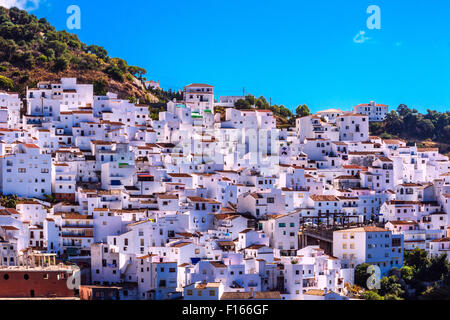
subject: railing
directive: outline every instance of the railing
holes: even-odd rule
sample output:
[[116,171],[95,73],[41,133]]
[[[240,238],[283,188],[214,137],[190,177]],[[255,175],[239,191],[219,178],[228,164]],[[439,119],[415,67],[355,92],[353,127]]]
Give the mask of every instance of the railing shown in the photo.
[[62,228],[77,228],[81,229],[86,228],[92,228],[95,226],[91,225],[62,225]]

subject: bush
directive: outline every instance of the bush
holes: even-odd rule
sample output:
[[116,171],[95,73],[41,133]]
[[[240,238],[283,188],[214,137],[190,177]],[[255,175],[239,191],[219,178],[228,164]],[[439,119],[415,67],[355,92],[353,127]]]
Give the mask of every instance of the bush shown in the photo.
[[365,291],[363,295],[363,298],[366,300],[383,300],[383,297],[381,296],[377,293],[373,291]]
[[46,55],[42,54],[36,59],[39,61],[44,63],[48,62],[48,59]]
[[367,268],[371,265],[367,263],[362,263],[364,264],[357,265],[355,269],[354,276],[354,282],[357,286],[368,289],[367,288],[367,281],[370,276],[371,275],[367,272]]
[[393,294],[387,294],[384,296],[384,300],[403,300],[403,299]]
[[0,75],[0,89],[6,90],[10,90],[12,89],[14,84],[12,80],[9,78]]
[[67,49],[67,44],[63,42],[56,40],[52,41],[51,40],[48,44],[48,47],[54,50],[56,57],[58,57],[64,54]]
[[30,69],[34,68],[35,65],[34,61],[34,57],[32,53],[32,52],[28,51],[30,52],[26,52],[23,56],[24,65],[25,67]]
[[49,61],[50,60],[54,60],[55,58],[55,51],[53,49],[49,48],[45,48],[43,51],[44,55],[45,54]]
[[81,49],[81,43],[78,41],[72,39],[68,41],[68,45],[73,48],[80,49]]
[[412,281],[414,277],[415,273],[415,271],[413,267],[408,266],[404,266],[400,269],[401,273],[401,276],[404,281],[408,283]]
[[391,276],[387,277],[383,277],[380,282],[381,289],[380,287],[379,293],[384,296],[390,295],[399,297],[404,295],[405,293],[399,280],[396,276]]
[[98,96],[102,96],[106,95],[107,91],[106,86],[106,81],[102,79],[98,79],[100,80],[96,80],[93,84],[94,90],[94,94]]
[[1,196],[0,199],[0,205],[6,208],[13,208],[15,209],[19,201],[18,197],[15,195],[9,195],[5,196]]
[[55,60],[55,62],[54,67],[55,71],[59,72],[60,71],[64,71],[68,69],[70,62],[68,58],[66,57],[60,57]]
[[111,65],[107,67],[105,71],[112,79],[122,82],[124,79],[124,75],[122,71],[116,66],[115,65]]
[[87,47],[87,51],[95,55],[101,59],[105,60],[107,58],[108,54],[106,50],[102,47],[95,45],[91,45]]

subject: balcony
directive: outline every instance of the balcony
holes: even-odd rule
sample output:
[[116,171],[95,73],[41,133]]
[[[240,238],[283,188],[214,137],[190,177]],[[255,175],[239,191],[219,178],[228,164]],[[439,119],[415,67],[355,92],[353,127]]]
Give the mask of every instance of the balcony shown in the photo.
[[62,235],[62,237],[67,238],[92,238],[93,236],[93,234],[89,233],[75,233],[63,232]]
[[93,225],[74,225],[66,224],[68,225],[63,225],[62,228],[75,228],[80,229],[93,228]]

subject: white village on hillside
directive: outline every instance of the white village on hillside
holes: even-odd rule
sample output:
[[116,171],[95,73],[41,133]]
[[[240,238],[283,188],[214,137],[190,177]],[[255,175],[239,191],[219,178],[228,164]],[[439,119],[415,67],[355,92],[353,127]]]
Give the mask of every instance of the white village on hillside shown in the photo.
[[[293,129],[277,128],[276,116],[269,110],[235,108],[235,103],[244,96],[225,96],[215,99],[214,87],[206,84],[190,84],[183,88],[183,101],[170,101],[157,120],[151,119],[149,106],[120,99],[115,92],[95,97],[92,84],[78,84],[76,78],[63,78],[58,82],[39,82],[36,88],[27,88],[25,100],[13,93],[0,92],[0,193],[9,198],[19,197],[16,207],[0,207],[0,297],[76,297],[85,300],[156,300],[173,299],[196,300],[351,300],[349,288],[354,284],[355,266],[366,263],[378,266],[381,276],[403,266],[404,251],[423,248],[431,258],[450,251],[450,161],[436,148],[421,148],[401,140],[386,140],[369,134],[369,123],[384,120],[389,106],[373,102],[323,111],[297,119]],[[159,82],[148,81],[147,88],[160,88]]]

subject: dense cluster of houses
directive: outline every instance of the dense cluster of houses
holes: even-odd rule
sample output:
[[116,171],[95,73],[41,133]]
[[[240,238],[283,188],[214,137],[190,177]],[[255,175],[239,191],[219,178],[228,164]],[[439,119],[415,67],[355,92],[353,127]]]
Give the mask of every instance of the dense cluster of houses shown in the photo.
[[[238,110],[233,105],[240,97],[221,97],[218,103],[214,98],[214,87],[206,84],[192,84],[184,87],[184,101],[170,101],[157,120],[151,119],[148,106],[120,99],[115,93],[95,97],[92,85],[80,84],[74,78],[62,78],[59,83],[41,82],[33,89],[28,89],[23,102],[17,94],[0,93],[0,191],[4,196],[17,195],[21,199],[15,208],[0,208],[0,270],[21,267],[25,255],[33,254],[54,254],[58,259],[86,263],[89,267],[79,294],[82,299],[306,299],[346,299],[346,284],[352,284],[354,267],[363,262],[377,265],[385,276],[393,267],[402,268],[404,251],[422,247],[434,256],[449,251],[450,176],[449,159],[434,148],[420,148],[400,140],[385,140],[369,134],[369,121],[382,121],[389,107],[372,102],[356,106],[352,112],[331,109],[297,119],[294,129],[279,129],[272,111],[258,109]],[[307,229],[318,232],[332,230],[332,250],[305,241]],[[214,113],[218,105],[224,112]]]

